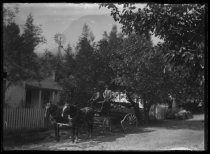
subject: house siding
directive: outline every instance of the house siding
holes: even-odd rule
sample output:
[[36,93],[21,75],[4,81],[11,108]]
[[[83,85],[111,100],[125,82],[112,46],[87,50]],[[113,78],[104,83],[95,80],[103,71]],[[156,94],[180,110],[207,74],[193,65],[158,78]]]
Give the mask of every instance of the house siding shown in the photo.
[[19,107],[23,107],[25,102],[25,89],[23,85],[12,85],[8,87],[5,92],[5,104],[10,107],[15,108]]

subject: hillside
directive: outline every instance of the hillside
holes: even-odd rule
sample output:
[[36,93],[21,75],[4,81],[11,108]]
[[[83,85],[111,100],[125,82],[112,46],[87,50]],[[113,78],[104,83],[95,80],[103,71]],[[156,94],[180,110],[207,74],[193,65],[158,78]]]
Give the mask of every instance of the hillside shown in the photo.
[[[98,41],[102,38],[102,34],[106,31],[109,33],[110,32],[113,25],[116,24],[118,28],[118,32],[120,32],[120,24],[115,22],[111,16],[109,15],[85,15],[87,16],[83,16],[76,20],[71,23],[63,32],[63,33],[66,37],[66,41],[65,45],[70,42],[71,46],[76,46],[76,44],[78,41],[79,37],[80,37],[82,32],[83,26],[85,23],[89,26],[95,37],[95,40],[93,41]],[[56,53],[57,51],[57,47],[50,50],[53,51],[51,52]]]
[[104,31],[110,32],[113,25],[116,24],[118,28],[118,31],[120,31],[120,24],[115,22],[111,16],[107,15],[87,15],[82,17],[77,20],[76,20],[71,24],[70,25],[63,33],[64,33],[68,41],[70,41],[71,44],[75,44],[78,40],[79,36],[81,35],[83,26],[85,23],[89,26],[95,37],[95,41],[97,41],[101,39]]

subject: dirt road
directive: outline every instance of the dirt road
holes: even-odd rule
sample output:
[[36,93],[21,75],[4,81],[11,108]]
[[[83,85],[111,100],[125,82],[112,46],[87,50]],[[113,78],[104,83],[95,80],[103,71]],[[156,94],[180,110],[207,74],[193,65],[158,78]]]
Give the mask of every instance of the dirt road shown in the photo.
[[19,146],[15,146],[11,147],[9,146],[5,147],[5,150],[86,150],[133,150],[162,150],[179,149],[204,150],[204,115],[195,115],[193,119],[188,120],[184,121],[173,121],[169,120],[156,122],[150,125],[145,128],[137,128],[130,132],[126,134],[124,134],[116,128],[112,133],[94,133],[92,141],[85,139],[85,134],[81,135],[80,138],[79,143],[72,143],[69,137],[69,132],[65,131],[62,131],[62,137],[60,142],[55,142],[53,132],[46,134],[45,132],[46,137],[42,140],[32,144],[26,144]]

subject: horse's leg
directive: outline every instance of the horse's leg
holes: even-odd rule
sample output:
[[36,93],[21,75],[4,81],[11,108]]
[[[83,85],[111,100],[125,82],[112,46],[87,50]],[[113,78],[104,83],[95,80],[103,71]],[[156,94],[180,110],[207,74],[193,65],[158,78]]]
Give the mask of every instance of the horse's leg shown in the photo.
[[75,133],[75,129],[76,129],[74,125],[72,128],[72,142],[74,142]]
[[93,116],[90,122],[90,138],[92,138],[93,128],[94,122],[94,118]]
[[57,124],[55,122],[54,125],[55,137],[56,141],[58,141],[58,135],[57,128]]
[[90,128],[88,122],[86,126],[87,126],[87,138],[91,137],[90,136]]
[[53,124],[54,128],[55,136],[55,140],[57,140],[57,136],[56,127],[56,123]]
[[60,125],[57,124],[57,136],[59,142],[60,140]]
[[89,124],[87,120],[85,120],[85,125],[87,129],[87,138],[89,138],[90,134],[90,129]]
[[93,122],[90,122],[89,124],[89,128],[90,138],[92,138],[92,134],[93,126]]
[[77,125],[76,130],[76,134],[75,141],[77,144],[78,140],[78,136],[79,128]]

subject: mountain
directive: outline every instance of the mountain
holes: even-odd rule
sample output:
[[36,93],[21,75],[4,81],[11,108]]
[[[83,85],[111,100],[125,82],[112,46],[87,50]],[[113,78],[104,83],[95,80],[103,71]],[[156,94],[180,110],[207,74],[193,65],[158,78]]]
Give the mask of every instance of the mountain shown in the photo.
[[[47,44],[40,49],[39,47],[39,50],[40,56],[42,55],[44,49],[43,47],[48,48],[51,52],[55,54],[58,52],[58,48],[56,43],[54,41],[54,35],[58,32],[63,32],[66,38],[66,41],[64,45],[66,47],[67,44],[70,43],[73,50],[77,43],[82,33],[83,26],[85,23],[89,26],[95,37],[95,42],[99,41],[102,37],[102,35],[106,30],[109,35],[113,25],[117,25],[118,32],[121,32],[121,25],[117,22],[114,21],[113,17],[107,14],[108,15],[87,15],[77,18],[73,16],[58,17],[56,16],[53,18],[52,16],[48,16],[48,19],[46,16],[42,16],[38,21],[43,24],[42,28],[44,36],[45,36],[47,40]],[[156,44],[161,40],[157,38],[153,36],[152,36],[152,40],[154,44]],[[62,51],[63,55],[64,51]]]
[[[73,48],[74,45],[75,47],[82,33],[83,25],[86,24],[90,27],[90,29],[94,35],[95,37],[95,42],[100,41],[98,40],[102,39],[102,35],[106,30],[109,35],[113,25],[117,25],[118,31],[118,32],[122,31],[120,29],[120,24],[114,21],[113,17],[112,17],[109,15],[85,15],[87,16],[83,16],[76,20],[71,23],[63,32],[66,38],[66,42],[65,44],[66,46],[69,42]],[[57,47],[50,50],[54,53],[57,53],[58,50]]]
[[90,29],[93,33],[95,37],[95,40],[93,41],[98,41],[102,38],[102,34],[106,31],[109,33],[110,32],[113,25],[116,24],[118,28],[118,31],[120,31],[120,24],[115,22],[113,18],[114,17],[112,17],[108,15],[86,15],[73,22],[63,33],[66,37],[68,41],[70,41],[71,44],[75,44],[78,40],[81,35],[84,23],[85,24],[87,24],[90,28]]

